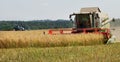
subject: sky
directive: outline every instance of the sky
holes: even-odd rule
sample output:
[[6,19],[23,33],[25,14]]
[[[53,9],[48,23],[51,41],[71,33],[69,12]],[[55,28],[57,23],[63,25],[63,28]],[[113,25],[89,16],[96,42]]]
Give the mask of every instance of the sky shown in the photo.
[[120,0],[0,0],[0,20],[42,20],[49,19],[53,20],[62,19],[68,20],[69,18],[69,14],[73,14],[71,13],[80,11],[80,8],[87,7],[98,7],[102,10],[101,11],[105,12],[109,14],[110,18],[119,18],[120,16],[120,7],[119,9],[120,4]]

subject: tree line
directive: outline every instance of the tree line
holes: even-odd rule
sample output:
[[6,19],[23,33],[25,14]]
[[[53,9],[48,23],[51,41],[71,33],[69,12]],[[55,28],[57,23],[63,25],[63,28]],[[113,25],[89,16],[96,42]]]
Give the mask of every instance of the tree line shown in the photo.
[[71,28],[72,26],[72,22],[68,20],[53,20],[55,21],[51,20],[33,20],[31,21],[0,21],[0,30],[8,31],[9,30],[13,30],[15,26],[19,26],[23,27],[27,30],[32,30],[45,29],[51,29],[64,28]]
[[[18,26],[23,27],[27,30],[33,30],[46,29],[51,29],[64,28],[72,28],[73,24],[70,20],[32,20],[30,21],[0,21],[0,30],[3,31],[13,30],[14,28],[14,27]],[[111,22],[111,27],[120,27],[120,19],[114,19],[114,22]]]

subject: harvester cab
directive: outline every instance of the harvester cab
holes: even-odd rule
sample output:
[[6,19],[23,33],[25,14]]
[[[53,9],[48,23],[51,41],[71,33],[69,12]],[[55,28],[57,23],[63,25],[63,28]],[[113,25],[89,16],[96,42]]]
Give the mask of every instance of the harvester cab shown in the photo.
[[[75,14],[70,15],[70,17],[73,15],[75,15],[75,28],[95,28],[96,27],[97,29],[98,25],[97,26],[98,23],[98,19],[100,18],[96,17],[92,17],[96,14],[94,13],[75,13],[77,14],[73,13]],[[98,14],[97,13],[97,15],[98,15]],[[96,20],[95,21],[95,19],[96,19]],[[95,25],[95,23],[96,23],[96,24]]]
[[70,15],[70,19],[71,20],[73,19],[71,17],[74,16],[75,16],[74,21],[73,21],[76,29],[81,28],[110,28],[110,23],[109,22],[111,21],[106,13],[102,13],[99,8],[95,7],[92,7],[88,8],[82,8],[80,12],[81,13],[74,13]]

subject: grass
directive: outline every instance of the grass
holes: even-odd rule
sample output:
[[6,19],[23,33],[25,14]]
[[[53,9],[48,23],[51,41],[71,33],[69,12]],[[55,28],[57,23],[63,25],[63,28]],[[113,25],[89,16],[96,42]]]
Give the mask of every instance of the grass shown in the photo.
[[[14,48],[18,47],[16,48],[21,47],[48,47],[63,46],[67,46],[82,45],[87,45],[98,44],[102,44],[104,43],[104,39],[102,35],[98,34],[69,34],[59,35],[61,34],[57,35],[49,35],[47,34],[47,30],[34,30],[36,31],[0,31],[0,48]],[[46,33],[44,36],[43,32],[45,31]]]
[[116,43],[118,44],[101,45],[87,46],[77,46],[61,47],[57,47],[41,48],[14,48],[4,49],[0,49],[0,62],[119,62],[120,60],[120,43]]

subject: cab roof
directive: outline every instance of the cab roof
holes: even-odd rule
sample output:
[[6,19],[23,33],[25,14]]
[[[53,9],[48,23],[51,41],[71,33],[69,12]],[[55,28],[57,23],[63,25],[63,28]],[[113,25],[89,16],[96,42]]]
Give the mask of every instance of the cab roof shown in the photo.
[[80,13],[90,13],[97,12],[101,12],[101,10],[97,7],[88,7],[84,8],[81,8]]

